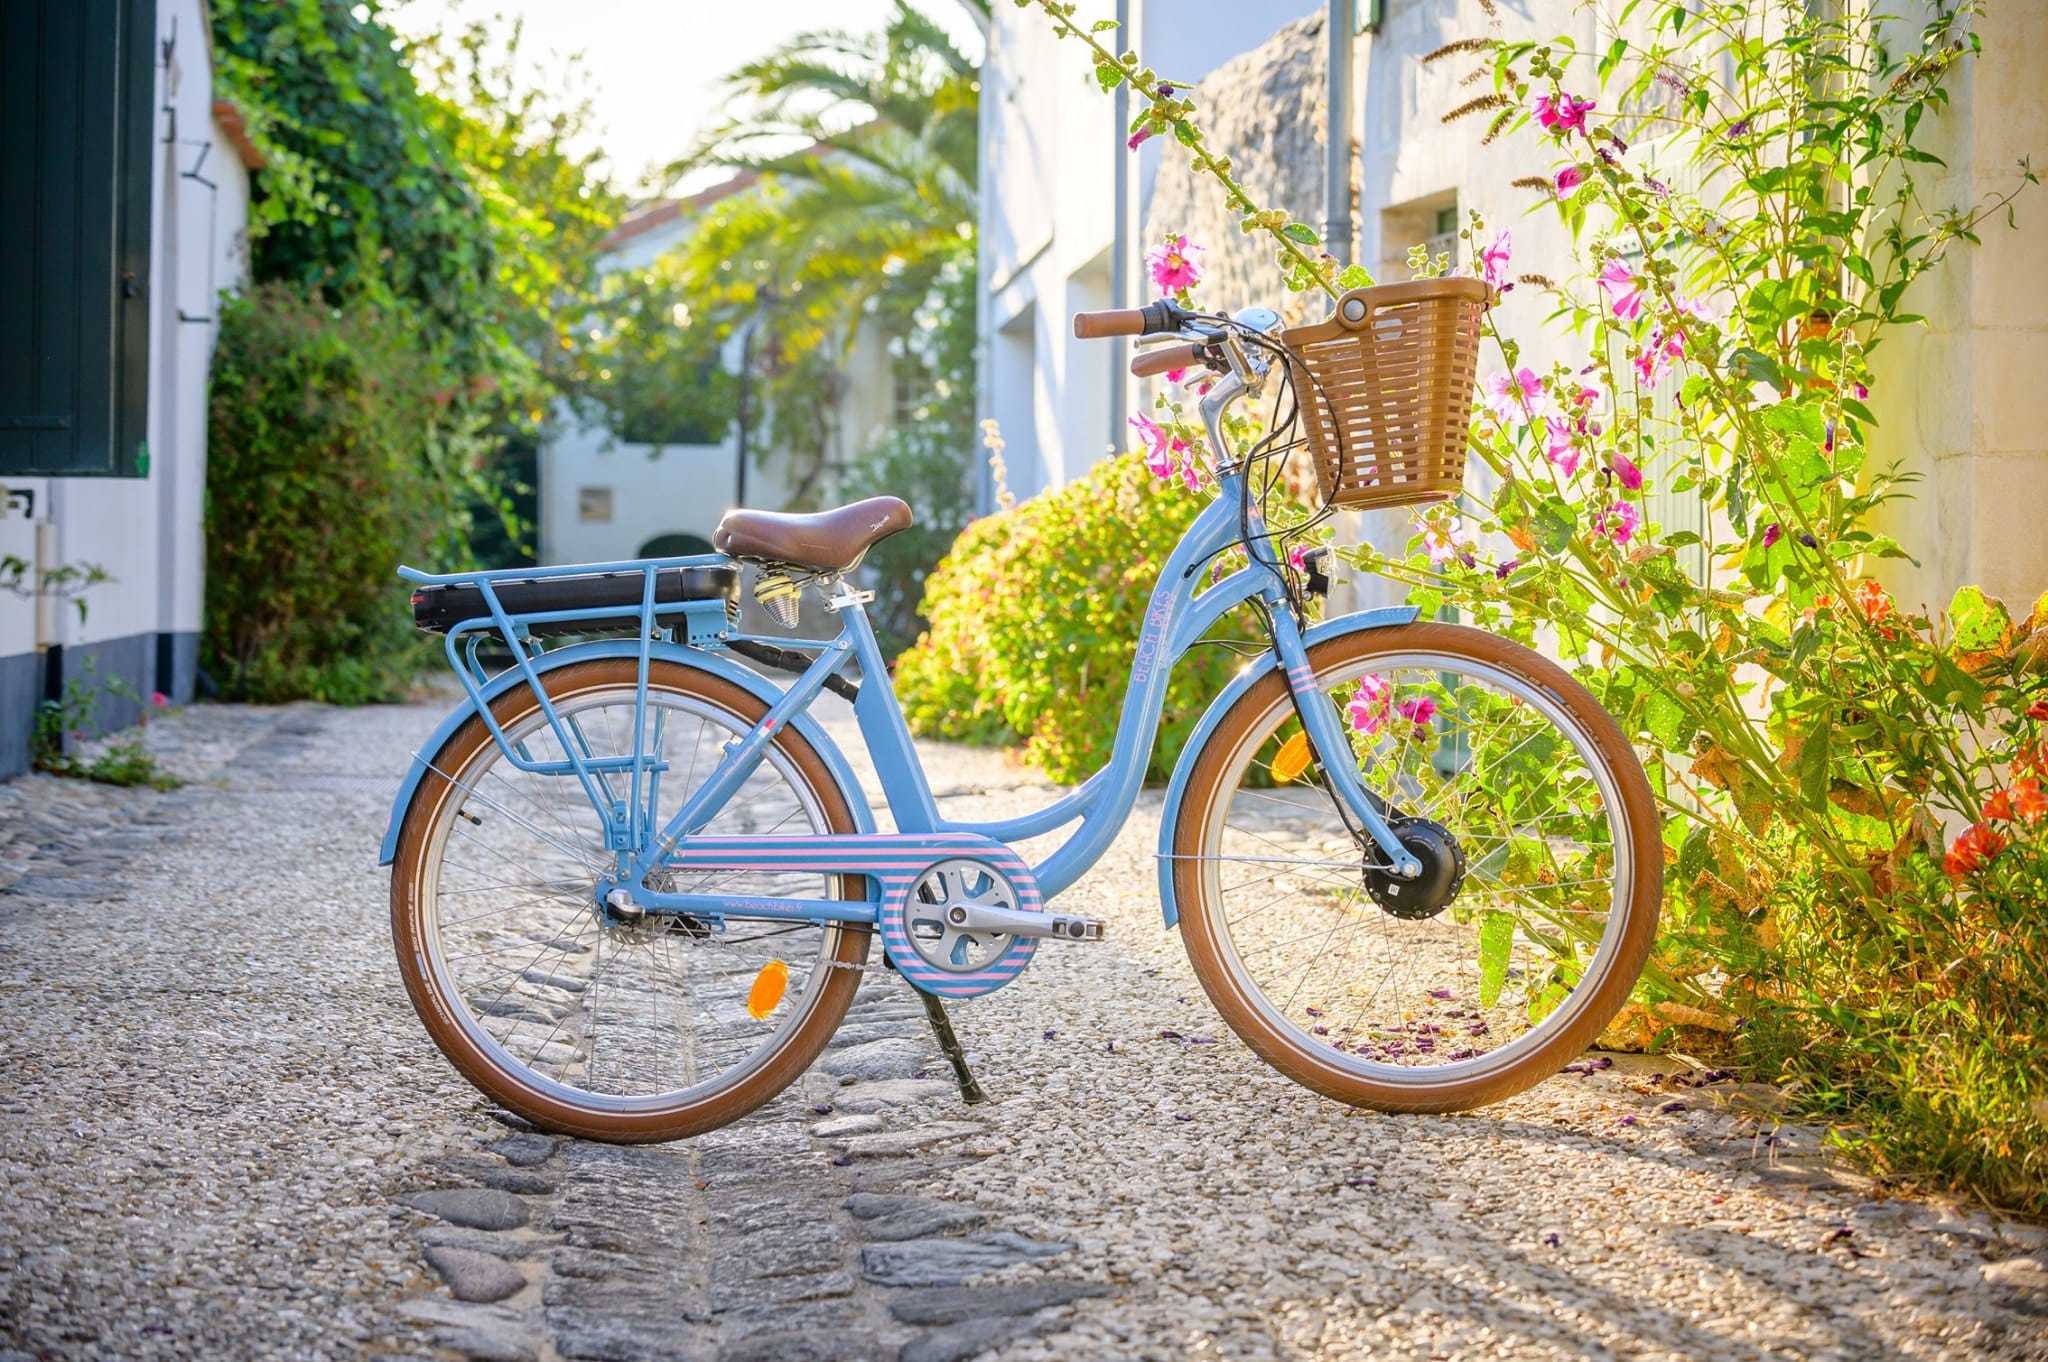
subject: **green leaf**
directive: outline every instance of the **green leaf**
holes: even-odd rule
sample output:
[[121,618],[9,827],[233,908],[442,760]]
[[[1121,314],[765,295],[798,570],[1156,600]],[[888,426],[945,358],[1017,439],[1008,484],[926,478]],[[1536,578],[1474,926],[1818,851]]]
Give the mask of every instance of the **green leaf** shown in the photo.
[[1577,529],[1577,515],[1572,507],[1553,499],[1541,506],[1534,517],[1532,531],[1539,545],[1547,552],[1554,555],[1561,553],[1570,545]]
[[2010,616],[2001,602],[1987,596],[1976,585],[1967,585],[1956,592],[1947,610],[1955,632],[1954,648],[1963,652],[1987,652],[2001,647],[2011,628]]
[[1193,124],[1184,119],[1175,119],[1172,126],[1176,139],[1182,144],[1190,147],[1195,146],[1199,139],[1198,133]]
[[1775,360],[1759,351],[1748,347],[1739,347],[1728,356],[1727,366],[1731,376],[1743,381],[1766,383],[1781,391],[1785,386],[1783,372]]
[[1373,286],[1374,281],[1372,274],[1361,265],[1351,264],[1340,271],[1335,281],[1338,288],[1346,290]]
[[1114,88],[1123,78],[1123,71],[1112,63],[1098,63],[1095,68],[1095,74],[1101,89],[1106,92]]
[[1497,1004],[1505,982],[1515,934],[1515,917],[1507,912],[1488,909],[1481,914],[1478,961],[1480,972],[1479,1004],[1483,1008],[1491,1008]]
[[1298,243],[1312,246],[1320,244],[1320,239],[1313,229],[1306,224],[1298,222],[1289,222],[1281,230],[1283,236]]
[[1096,21],[1091,28],[1091,33],[1101,33],[1118,28],[1118,20],[1111,18]]
[[1645,722],[1661,747],[1673,750],[1681,750],[1690,743],[1694,727],[1686,708],[1674,694],[1662,690],[1650,692],[1645,701]]
[[1825,805],[1829,789],[1829,754],[1832,732],[1831,722],[1823,714],[1808,729],[1794,765],[1802,800],[1809,808],[1818,809]]

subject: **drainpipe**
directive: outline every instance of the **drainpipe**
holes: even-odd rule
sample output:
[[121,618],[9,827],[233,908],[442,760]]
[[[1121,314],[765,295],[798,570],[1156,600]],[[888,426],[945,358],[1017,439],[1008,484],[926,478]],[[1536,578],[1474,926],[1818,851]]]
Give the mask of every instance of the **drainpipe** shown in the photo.
[[1340,267],[1354,262],[1351,179],[1354,37],[1358,30],[1356,0],[1327,0],[1326,15],[1327,62],[1326,85],[1326,152],[1324,202],[1324,248],[1336,258]]
[[[1137,188],[1137,157],[1124,147],[1125,130],[1132,119],[1129,83],[1119,83],[1113,91],[1113,231],[1111,253],[1111,307],[1132,308],[1140,302],[1134,295],[1135,228]],[[1120,448],[1128,417],[1132,382],[1127,372],[1128,339],[1114,338],[1107,362],[1111,365],[1112,386],[1107,443],[1111,452]],[[1133,0],[1117,0],[1115,14],[1120,51],[1137,50],[1138,38],[1134,29]]]

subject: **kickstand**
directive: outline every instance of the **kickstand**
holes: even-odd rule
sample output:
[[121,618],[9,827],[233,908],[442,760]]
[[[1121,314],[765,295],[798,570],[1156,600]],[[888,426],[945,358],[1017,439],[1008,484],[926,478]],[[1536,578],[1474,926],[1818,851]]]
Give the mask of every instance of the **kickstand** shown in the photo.
[[[966,1062],[965,1054],[951,1025],[950,1020],[940,999],[905,979],[924,1007],[929,1023],[945,1055],[953,1068],[964,1102],[971,1105],[991,1100],[975,1078]],[[883,965],[889,971],[901,975],[894,960],[884,952]]]
[[968,1066],[964,1052],[951,1025],[943,1004],[937,996],[913,987],[924,1007],[928,1019],[942,1049],[954,1070],[964,1103],[977,1105],[990,1099],[978,1083]]

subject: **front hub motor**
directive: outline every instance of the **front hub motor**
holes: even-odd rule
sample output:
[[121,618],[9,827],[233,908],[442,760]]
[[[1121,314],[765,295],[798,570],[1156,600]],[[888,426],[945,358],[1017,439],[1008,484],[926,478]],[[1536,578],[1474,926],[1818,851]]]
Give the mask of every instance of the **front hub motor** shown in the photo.
[[1404,848],[1421,863],[1421,873],[1413,879],[1403,879],[1382,868],[1368,867],[1363,880],[1372,897],[1389,915],[1405,920],[1424,920],[1440,914],[1456,898],[1466,871],[1466,860],[1458,839],[1443,825],[1427,818],[1394,818],[1388,824]]

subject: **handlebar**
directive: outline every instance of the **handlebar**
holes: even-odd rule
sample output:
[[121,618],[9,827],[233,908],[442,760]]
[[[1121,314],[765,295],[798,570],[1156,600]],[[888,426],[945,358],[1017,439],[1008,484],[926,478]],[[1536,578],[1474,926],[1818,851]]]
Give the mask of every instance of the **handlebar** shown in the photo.
[[1123,336],[1140,336],[1178,332],[1193,314],[1169,300],[1159,299],[1141,308],[1107,310],[1076,313],[1072,321],[1076,339],[1092,339]]
[[1206,346],[1196,341],[1183,344],[1163,347],[1147,351],[1133,358],[1129,367],[1131,373],[1138,377],[1150,377],[1207,363]]

